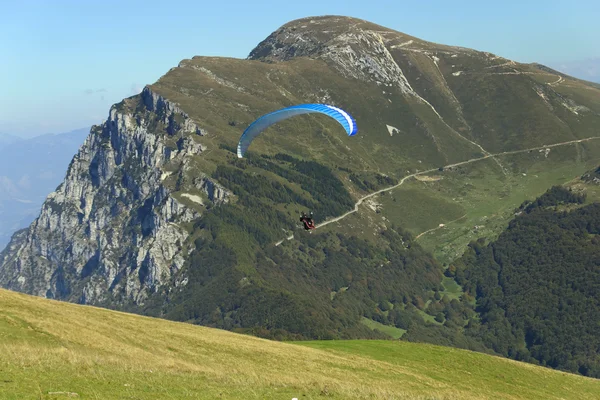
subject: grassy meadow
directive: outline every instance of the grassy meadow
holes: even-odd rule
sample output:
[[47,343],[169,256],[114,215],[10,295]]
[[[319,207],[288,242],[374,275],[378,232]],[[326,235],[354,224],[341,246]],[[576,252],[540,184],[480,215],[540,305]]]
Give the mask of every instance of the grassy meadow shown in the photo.
[[477,353],[443,347],[395,341],[330,341],[289,343],[275,342],[225,331],[56,301],[0,290],[0,398],[5,399],[238,399],[567,399],[594,399],[600,391],[600,381]]

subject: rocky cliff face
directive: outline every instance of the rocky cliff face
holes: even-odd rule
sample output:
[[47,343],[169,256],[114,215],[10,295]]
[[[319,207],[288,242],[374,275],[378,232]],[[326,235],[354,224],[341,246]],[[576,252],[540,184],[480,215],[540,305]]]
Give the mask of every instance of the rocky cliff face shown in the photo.
[[581,178],[584,182],[592,183],[595,184],[600,185],[600,167],[599,167],[594,170],[586,172]]
[[[168,175],[167,167],[179,166],[178,174],[185,174],[190,158],[206,150],[196,139],[206,134],[177,106],[147,88],[141,94],[112,107],[107,121],[100,126],[94,127],[70,165],[65,180],[45,201],[39,218],[27,229],[18,233],[0,258],[0,283],[4,287],[37,295],[87,303],[99,303],[111,296],[141,304],[148,295],[170,279],[183,265],[185,258],[185,243],[189,234],[182,225],[198,217],[200,213],[175,199],[170,188],[162,183]],[[212,203],[227,202],[228,192],[206,177],[198,177],[193,182],[197,190],[203,192]]]

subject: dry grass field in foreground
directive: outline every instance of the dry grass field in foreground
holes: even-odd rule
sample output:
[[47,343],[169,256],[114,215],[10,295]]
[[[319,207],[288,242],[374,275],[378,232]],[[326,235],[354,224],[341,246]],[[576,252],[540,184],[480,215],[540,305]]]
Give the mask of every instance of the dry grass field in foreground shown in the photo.
[[7,399],[237,399],[535,399],[600,399],[600,381],[477,353],[436,346],[392,341],[324,341],[295,344],[275,342],[219,330],[43,299],[7,291],[0,289],[0,399]]

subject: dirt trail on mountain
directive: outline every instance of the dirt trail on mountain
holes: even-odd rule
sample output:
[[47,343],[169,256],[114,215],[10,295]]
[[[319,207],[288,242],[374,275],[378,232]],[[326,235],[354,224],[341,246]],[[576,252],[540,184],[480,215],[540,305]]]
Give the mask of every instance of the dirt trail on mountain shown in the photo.
[[464,215],[454,220],[450,221],[446,223],[442,223],[438,225],[438,226],[428,230],[421,233],[415,237],[415,240],[419,239],[420,237],[431,232],[444,227],[450,224],[466,217],[467,215],[468,214],[464,214]]
[[[523,153],[536,150],[540,150],[594,140],[600,139],[600,136],[581,139],[563,142],[520,150],[509,151],[493,154],[487,154],[483,156],[452,164],[447,165],[443,167],[445,169],[459,166],[491,158],[515,154]],[[438,168],[433,168],[431,169],[417,172],[403,177],[397,184],[371,193],[360,198],[355,204],[353,209],[342,215],[326,221],[316,226],[316,230],[332,223],[337,222],[351,214],[357,212],[359,207],[364,201],[380,194],[397,188],[409,179],[421,175],[430,173],[438,170]],[[293,235],[276,243],[277,246],[285,240],[291,240]]]
[[554,86],[560,83],[564,80],[561,76],[557,75],[554,75],[558,77],[559,78],[555,81],[547,84],[550,86]]

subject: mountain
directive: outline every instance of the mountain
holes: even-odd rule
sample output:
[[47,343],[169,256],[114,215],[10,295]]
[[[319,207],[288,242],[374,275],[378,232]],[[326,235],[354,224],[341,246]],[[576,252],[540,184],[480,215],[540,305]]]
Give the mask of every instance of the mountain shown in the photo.
[[22,140],[20,137],[13,135],[0,132],[0,149],[12,143]]
[[13,233],[18,230],[27,227],[39,214],[41,206],[49,193],[53,192],[63,179],[69,163],[87,135],[89,128],[85,128],[62,134],[49,134],[27,139],[21,139],[15,136],[0,136],[0,154],[0,249],[4,248]]
[[590,58],[590,59],[574,61],[563,63],[556,63],[555,68],[567,74],[595,83],[600,84],[600,58]]
[[[597,128],[600,118],[600,89],[537,64],[520,64],[489,53],[427,42],[359,19],[331,16],[295,20],[281,27],[252,50],[247,60],[204,56],[184,60],[140,93],[113,106],[106,122],[92,130],[69,167],[64,181],[45,201],[40,215],[28,229],[16,233],[0,258],[0,283],[3,287],[41,296],[104,306],[277,338],[336,338],[383,337],[382,329],[395,328],[393,335],[417,339],[436,329],[440,337],[468,348],[484,350],[480,343],[462,335],[458,326],[448,327],[442,310],[458,314],[471,300],[442,275],[444,264],[462,253],[475,233],[499,234],[508,222],[516,205],[599,164],[600,152]],[[261,115],[288,105],[321,101],[344,108],[358,121],[358,135],[347,138],[333,121],[320,114],[286,120],[257,137],[244,160],[236,158],[235,147],[244,128]],[[298,227],[298,210],[314,209],[319,228],[310,235]]]

